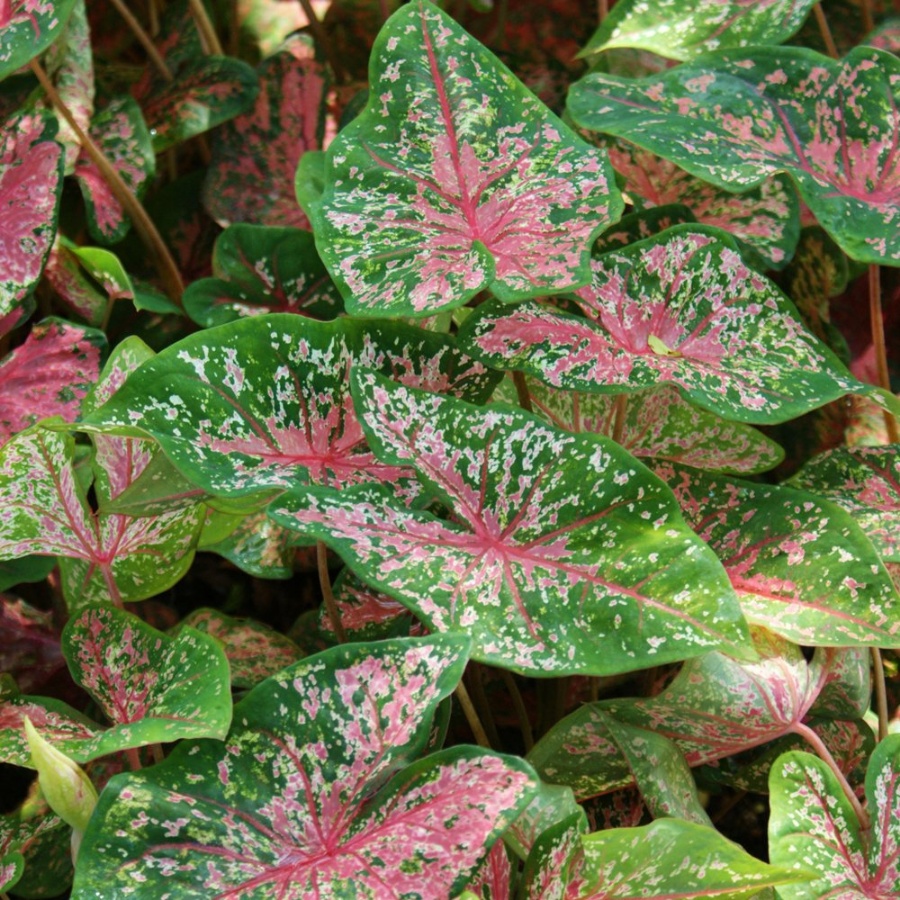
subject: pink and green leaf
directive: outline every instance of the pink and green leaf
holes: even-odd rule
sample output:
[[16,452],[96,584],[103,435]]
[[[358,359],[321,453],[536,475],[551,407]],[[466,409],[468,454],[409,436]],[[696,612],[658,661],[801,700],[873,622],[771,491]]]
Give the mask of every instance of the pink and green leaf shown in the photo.
[[82,761],[79,754],[80,748],[90,743],[101,731],[100,726],[63,702],[51,698],[22,696],[0,702],[0,762],[24,768],[33,768],[30,751],[24,730],[24,721],[27,716],[43,738],[76,760]]
[[806,331],[788,300],[772,283],[745,265],[732,238],[714,228],[680,225],[656,237],[594,258],[592,282],[574,295],[583,317],[528,300],[511,311],[496,302],[482,307],[465,322],[460,334],[461,345],[493,367],[523,370],[554,387],[587,392],[632,392],[665,382],[673,383],[693,402],[724,417],[749,423],[772,423],[792,418],[860,387],[830,350]]
[[5,78],[42,53],[63,33],[68,18],[74,6],[74,0],[7,0],[0,9],[0,79]]
[[[706,547],[686,531],[666,489],[626,452],[604,438],[560,432],[519,411],[498,407],[483,408],[398,385],[371,372],[356,374],[354,391],[370,445],[384,464],[415,467],[424,485],[449,507],[452,519],[446,522],[425,511],[408,510],[385,487],[365,485],[336,492],[326,489],[287,493],[268,508],[277,522],[330,544],[362,579],[402,601],[433,630],[472,634],[474,658],[523,672],[609,674],[692,656],[716,646],[729,646],[738,654],[746,639],[745,627],[721,571]],[[594,486],[585,498],[584,483]]]
[[449,17],[430,3],[419,0],[395,12],[378,35],[372,53],[369,102],[364,112],[340,132],[327,151],[324,194],[320,206],[311,209],[319,248],[352,313],[363,315],[427,315],[461,305],[485,287],[506,301],[567,290],[587,282],[590,244],[605,226],[619,217],[623,205],[604,154],[585,143],[529,93],[502,64]]
[[261,89],[252,108],[229,122],[216,132],[203,193],[205,206],[215,220],[224,227],[239,222],[310,230],[309,221],[297,202],[293,188],[294,175],[303,153],[321,148],[324,134],[324,113],[328,79],[324,64],[316,60],[313,47],[307,38],[298,37],[290,41],[285,48],[264,59],[258,68]]
[[153,360],[143,365],[107,405],[84,420],[94,428],[156,439],[180,472],[208,493],[230,497],[242,497],[318,484],[341,486],[376,481],[412,483],[410,472],[379,462],[367,447],[350,395],[347,370],[356,365],[370,366],[404,381],[434,391],[446,391],[480,400],[489,393],[496,379],[485,367],[457,351],[451,338],[398,323],[366,323],[345,319],[320,323],[296,315],[276,314],[233,322],[183,340],[165,349]]
[[[819,222],[849,256],[862,262],[891,264],[900,260],[900,243],[896,222],[900,209],[900,159],[896,151],[900,122],[896,98],[900,59],[884,51],[858,46],[838,61],[803,48],[762,48],[742,53],[738,51],[709,54],[657,76],[634,81],[595,72],[571,87],[568,109],[578,126],[624,138],[668,159],[694,175],[728,190],[744,191],[760,184],[769,176],[783,171],[790,175]],[[692,123],[689,140],[684,138],[686,122]]]
[[320,319],[332,319],[341,311],[342,299],[318,255],[312,234],[294,228],[239,224],[228,228],[216,240],[212,263],[214,277],[193,281],[186,290],[183,299],[186,311],[200,326],[209,327],[241,318],[273,312],[298,313]]
[[228,661],[217,639],[187,626],[173,638],[153,628],[133,614],[108,606],[87,606],[66,625],[61,644],[74,679],[92,697],[112,725],[80,746],[78,759],[87,760],[129,748],[184,739],[204,737],[222,739],[228,731],[232,710]]
[[76,254],[65,239],[58,237],[50,250],[42,277],[64,305],[76,316],[92,326],[98,326],[102,323],[108,302],[108,298],[87,275]]
[[220,555],[245,572],[257,577],[271,579],[289,579],[294,573],[293,563],[297,541],[296,534],[276,524],[263,512],[254,512],[246,516],[230,533],[218,540],[204,543],[200,549]]
[[437,900],[462,889],[494,840],[534,791],[534,776],[524,762],[460,747],[414,762],[426,746],[430,724],[441,700],[453,690],[465,665],[468,640],[442,635],[434,638],[342,646],[302,661],[258,686],[235,708],[234,725],[223,745],[211,742],[181,745],[162,765],[112,780],[84,838],[73,897],[86,898],[117,884],[123,889],[140,882],[143,890],[199,897],[228,893],[301,899],[323,893],[339,896],[378,896],[387,886],[398,895]]
[[856,516],[823,496],[782,486],[753,484],[666,464],[656,465],[655,470],[675,492],[687,521],[718,556],[724,566],[748,619],[803,645],[896,647],[900,630],[900,596]]
[[[408,634],[416,621],[407,607],[393,597],[368,585],[354,574],[349,568],[344,568],[333,584],[334,599],[344,631],[354,640],[369,640]],[[324,608],[320,613],[319,626],[324,633],[331,633],[334,629]]]

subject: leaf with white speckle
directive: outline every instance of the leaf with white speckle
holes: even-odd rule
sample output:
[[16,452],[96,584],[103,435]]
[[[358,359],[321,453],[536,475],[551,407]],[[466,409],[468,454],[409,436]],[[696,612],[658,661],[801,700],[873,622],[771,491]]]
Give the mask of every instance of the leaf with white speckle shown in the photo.
[[5,78],[42,53],[61,35],[74,5],[74,0],[8,0],[0,10],[0,80]]

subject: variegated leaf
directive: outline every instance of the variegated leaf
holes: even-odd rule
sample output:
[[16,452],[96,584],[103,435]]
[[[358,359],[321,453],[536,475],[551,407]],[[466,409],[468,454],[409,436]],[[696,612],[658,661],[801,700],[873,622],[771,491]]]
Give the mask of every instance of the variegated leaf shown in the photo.
[[577,818],[580,830],[587,831],[587,820],[584,810],[576,801],[573,791],[568,787],[541,782],[534,798],[510,827],[504,835],[504,842],[521,860],[527,860],[534,847],[544,832],[564,822],[571,821],[573,816]]
[[531,797],[535,778],[525,763],[467,748],[455,748],[410,764],[426,746],[430,724],[440,701],[452,691],[462,674],[469,642],[464,637],[439,637],[342,646],[302,661],[259,685],[235,708],[234,725],[224,744],[209,742],[180,745],[161,766],[113,779],[103,796],[83,841],[73,898],[107,898],[111,890],[149,898],[172,892],[183,898],[204,898],[225,894],[305,899],[316,895],[381,897],[386,889],[399,896],[438,900],[461,890],[495,838]]
[[0,362],[0,444],[41,419],[58,416],[70,423],[79,415],[82,400],[99,376],[100,356],[106,342],[102,332],[52,319],[47,319],[33,326],[25,341]]
[[185,626],[213,637],[222,645],[230,667],[231,684],[237,688],[251,688],[299,659],[303,654],[294,642],[279,632],[261,622],[250,619],[236,619],[214,609],[202,608],[192,612],[179,623],[178,632]]
[[513,895],[511,889],[512,870],[507,852],[503,841],[497,841],[481,864],[474,877],[466,887],[466,893],[460,895],[460,900],[464,900],[468,897],[472,900],[512,900]]
[[900,596],[855,516],[819,495],[780,486],[741,482],[664,463],[654,467],[674,491],[688,522],[721,559],[749,620],[761,624],[801,644],[840,646],[896,646],[900,632]]
[[73,248],[63,236],[58,236],[49,253],[42,277],[66,307],[79,318],[94,327],[101,326],[109,299],[86,274]]
[[[624,402],[624,410],[617,442],[638,458],[648,457],[731,474],[751,474],[768,470],[780,462],[784,454],[780,447],[756,429],[741,423],[731,422],[687,402],[675,388],[665,385],[631,394],[615,396],[558,390],[526,375],[526,384],[534,412],[554,426],[568,431],[601,434],[611,437],[616,433],[616,404]],[[494,399],[515,402],[515,392],[507,378],[494,395]]]
[[216,132],[203,192],[204,206],[223,227],[238,222],[309,229],[309,221],[298,204],[293,189],[294,174],[302,154],[321,147],[324,134],[324,106],[328,80],[325,65],[316,60],[312,43],[304,36],[290,41],[284,48],[263,60],[258,69],[261,89],[252,108],[226,124]]
[[782,43],[792,36],[800,27],[816,0],[720,0],[697,2],[681,0],[619,0],[606,17],[583,51],[584,55],[614,48],[642,48],[673,59],[685,60],[705,51]]
[[[90,135],[131,192],[137,196],[144,194],[155,172],[155,159],[153,142],[137,102],[132,97],[124,96],[113,99],[91,122]],[[104,177],[83,149],[75,165],[74,174],[80,185],[85,202],[88,228],[93,239],[103,243],[114,243],[124,237],[130,222]]]
[[555,387],[592,392],[631,392],[663,382],[672,382],[693,402],[725,417],[744,422],[769,423],[787,420],[860,387],[834,355],[805,330],[789,302],[772,283],[745,265],[732,238],[716,229],[679,225],[651,239],[594,258],[592,282],[574,295],[584,314],[579,317],[530,300],[510,311],[497,303],[485,305],[466,321],[460,332],[461,345],[495,368],[521,369]]
[[669,204],[664,206],[650,206],[630,213],[606,229],[595,242],[593,253],[597,255],[622,248],[628,245],[654,236],[676,225],[696,223],[696,216],[683,204]]
[[0,79],[6,78],[45,50],[60,36],[72,11],[74,0],[6,0],[0,8]]
[[[595,73],[587,76],[569,91],[569,110],[577,125],[626,139],[675,162],[693,175],[730,190],[748,190],[778,172],[788,172],[819,222],[849,256],[864,262],[889,264],[900,260],[900,238],[896,223],[900,209],[900,170],[894,149],[900,122],[896,99],[900,74],[900,59],[884,51],[861,46],[837,61],[803,48],[764,48],[743,52],[711,53],[663,74],[636,81]],[[686,122],[691,122],[689,139],[685,139]]]
[[294,315],[276,314],[234,322],[175,343],[140,368],[104,408],[85,419],[86,425],[125,434],[153,436],[181,472],[208,493],[237,498],[314,484],[344,486],[367,481],[409,481],[411,473],[380,463],[368,449],[349,394],[348,368],[365,365],[433,391],[448,391],[479,400],[488,395],[496,377],[477,362],[458,352],[452,339],[399,323],[364,323],[347,319],[321,323]]
[[260,578],[277,579],[289,579],[294,573],[293,561],[298,540],[296,534],[276,524],[263,512],[255,512],[243,517],[241,522],[220,540],[204,543],[201,550],[218,554],[231,562],[243,571]]
[[207,737],[222,739],[228,731],[232,710],[228,661],[217,640],[187,626],[173,638],[153,628],[133,614],[108,606],[88,606],[67,622],[62,639],[63,651],[76,682],[92,697],[112,725],[79,745],[77,757],[81,762],[121,750],[156,743],[168,743],[179,739]]
[[[64,161],[62,147],[53,140],[56,130],[56,120],[39,115],[20,113],[5,121],[0,132],[0,202],[5,212],[0,226],[0,317],[5,317],[23,302],[38,280],[55,237],[59,201],[61,193]],[[22,0],[17,6],[28,9],[35,4],[31,0]]]
[[100,726],[66,704],[51,698],[22,696],[0,702],[0,762],[24,768],[33,768],[30,751],[24,730],[24,721],[26,716],[44,738],[74,759],[79,760],[79,748],[88,744],[101,732]]
[[[355,640],[369,640],[408,634],[417,624],[410,611],[401,602],[377,589],[370,586],[356,576],[349,568],[344,568],[333,584],[334,599],[342,625],[348,636]],[[324,633],[332,633],[333,627],[325,609],[320,612],[319,627]]]
[[238,224],[226,229],[216,241],[212,262],[214,278],[200,279],[189,285],[183,297],[185,310],[200,326],[209,327],[237,319],[272,312],[298,313],[321,319],[333,319],[341,310],[341,297],[317,254],[313,237],[310,233],[293,228]]
[[[40,853],[42,846],[60,836],[58,832],[63,832],[67,844],[70,831],[60,818],[32,795],[16,810],[8,813],[0,814],[0,891],[6,892],[19,882],[25,868],[30,868],[27,863],[28,858]],[[50,889],[37,895],[26,890],[25,896],[51,896],[65,890],[72,876],[68,871],[63,873],[63,884],[56,884],[57,890]],[[52,880],[47,877],[48,887]],[[53,872],[57,877],[60,872]]]
[[570,869],[576,866],[581,856],[581,837],[588,830],[583,811],[545,830],[537,839],[527,860],[523,874],[525,900],[566,900]]
[[809,884],[783,887],[778,890],[784,900],[815,900],[828,896],[853,900],[867,898],[889,898],[895,896],[900,877],[900,735],[890,735],[878,744],[871,756],[866,777],[867,812],[871,818],[871,832],[865,832],[833,773],[823,761],[809,753],[793,752],[783,754],[770,775],[771,813],[769,828],[770,857],[777,865],[814,872],[814,877]]
[[[473,657],[522,672],[607,674],[693,656],[713,646],[728,646],[739,653],[747,633],[722,574],[707,548],[684,529],[667,490],[620,447],[600,437],[562,433],[519,411],[495,407],[487,409],[397,385],[376,374],[356,372],[354,388],[369,442],[384,463],[416,467],[423,483],[449,506],[453,520],[444,522],[428,512],[407,510],[385,487],[365,485],[336,492],[322,489],[284,494],[269,509],[278,522],[331,545],[363,580],[400,599],[434,630],[470,633],[474,638]],[[584,483],[593,485],[586,497]]]
[[545,107],[494,57],[433,4],[418,0],[395,13],[379,34],[373,49],[370,98],[365,111],[340,132],[328,149],[322,205],[311,209],[320,250],[352,313],[371,315],[424,315],[459,306],[485,287],[505,301],[566,290],[587,282],[590,244],[603,228],[621,214],[622,203],[605,156],[579,139]]
[[809,462],[788,481],[791,486],[810,491],[833,502],[848,512],[859,525],[873,544],[882,560],[897,563],[900,559],[900,447],[892,445],[884,447],[839,448],[820,455]]

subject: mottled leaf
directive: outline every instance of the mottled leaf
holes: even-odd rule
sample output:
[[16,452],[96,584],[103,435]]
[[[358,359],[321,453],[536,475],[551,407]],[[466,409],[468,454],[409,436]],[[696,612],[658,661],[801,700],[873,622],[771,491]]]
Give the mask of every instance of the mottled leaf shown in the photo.
[[[408,634],[411,627],[416,621],[409,610],[401,602],[377,589],[370,586],[356,576],[349,568],[344,568],[333,584],[334,599],[342,625],[348,636],[355,640],[371,640]],[[326,634],[334,631],[325,609],[320,612],[319,626]]]
[[178,634],[184,625],[215,638],[221,643],[230,667],[232,685],[238,688],[250,688],[296,661],[303,655],[294,642],[264,623],[248,619],[236,619],[214,609],[202,608],[192,612],[179,623]]
[[214,219],[224,226],[239,222],[310,229],[309,221],[298,204],[293,189],[293,181],[298,162],[305,152],[321,148],[324,132],[324,104],[328,81],[324,64],[316,60],[310,38],[300,37],[290,41],[285,48],[263,60],[257,69],[261,89],[251,109],[227,123],[216,132],[203,192],[204,204]]
[[592,282],[574,295],[584,314],[579,317],[530,300],[510,310],[497,303],[485,305],[466,321],[460,333],[461,345],[495,368],[521,369],[555,387],[592,392],[631,392],[663,382],[672,382],[693,402],[722,416],[744,422],[770,423],[789,419],[860,387],[831,352],[804,329],[790,303],[772,283],[745,265],[732,238],[717,230],[698,226],[676,226],[661,235],[594,258]]
[[895,97],[900,72],[900,59],[884,51],[863,47],[853,49],[842,60],[833,60],[803,48],[761,48],[748,52],[712,53],[660,75],[636,81],[595,73],[585,77],[569,92],[569,110],[577,125],[624,138],[669,159],[700,178],[732,191],[749,190],[777,172],[786,172],[796,181],[801,195],[824,228],[850,256],[863,262],[888,263],[900,260],[900,240],[896,222],[900,208],[900,167],[895,149],[900,120]]
[[802,644],[841,646],[865,645],[895,647],[900,633],[900,597],[881,561],[859,524],[858,518],[822,496],[781,486],[750,484],[662,463],[654,468],[675,492],[687,521],[720,558],[738,595],[747,618]]
[[878,744],[871,757],[866,776],[866,803],[872,826],[867,834],[833,773],[823,761],[809,753],[791,752],[784,755],[773,768],[770,778],[771,805],[772,811],[769,824],[770,858],[776,863],[790,868],[811,870],[816,875],[808,884],[779,888],[783,900],[816,900],[827,895],[846,899],[895,897],[900,875],[900,735],[890,735]]
[[864,44],[886,50],[896,54],[900,51],[900,18],[896,17],[891,17],[882,22],[875,30],[868,35]]
[[219,555],[227,559],[243,571],[258,577],[272,579],[289,579],[294,573],[293,561],[298,540],[295,533],[277,525],[263,512],[256,512],[244,517],[240,524],[221,540],[204,544],[202,549]]
[[619,0],[605,18],[583,51],[584,55],[618,47],[642,48],[673,59],[685,60],[705,51],[782,43],[792,36],[800,27],[816,0],[720,0],[700,4],[675,0]]
[[652,206],[637,210],[624,216],[617,222],[606,229],[595,242],[593,253],[596,255],[619,249],[633,243],[656,235],[675,225],[688,224],[696,222],[696,217],[685,205],[675,203],[662,206]]
[[566,819],[546,830],[539,836],[525,864],[523,875],[523,895],[526,900],[566,900],[570,866],[576,863],[581,853],[581,837],[587,830],[584,813],[582,812]]
[[271,312],[299,313],[322,319],[334,318],[341,310],[341,298],[316,251],[313,235],[295,228],[235,224],[222,233],[216,241],[212,262],[214,278],[197,280],[188,286],[183,297],[186,312],[200,325],[208,327],[245,317]]
[[480,400],[490,392],[496,378],[480,364],[458,352],[451,338],[397,323],[365,323],[344,319],[322,324],[296,315],[276,314],[234,322],[179,341],[142,366],[104,408],[84,420],[97,427],[156,438],[179,471],[210,493],[236,498],[311,484],[348,485],[364,481],[395,481],[410,474],[377,461],[365,445],[362,429],[353,410],[346,373],[351,366],[365,365],[433,391],[449,391]]
[[468,642],[464,638],[445,636],[339,647],[304,660],[258,686],[235,708],[234,725],[224,745],[210,742],[180,745],[161,766],[112,779],[83,842],[73,898],[108,897],[111,888],[150,898],[170,891],[186,899],[231,893],[248,897],[383,896],[386,887],[399,896],[439,900],[461,890],[492,842],[533,793],[533,776],[525,763],[469,748],[455,748],[408,765],[424,749],[434,711],[461,678]]
[[[90,135],[131,192],[139,197],[143,195],[155,172],[155,159],[153,143],[137,102],[130,96],[116,97],[91,120]],[[105,243],[113,243],[121,239],[129,228],[130,221],[112,192],[106,180],[83,149],[75,165],[74,174],[80,185],[85,202],[88,228],[93,239]]]
[[352,313],[372,315],[425,315],[461,305],[485,287],[505,301],[566,290],[587,282],[589,246],[602,229],[621,214],[622,203],[604,155],[581,140],[533,97],[501,63],[435,6],[420,0],[396,12],[378,35],[372,54],[369,101],[364,112],[340,132],[327,151],[324,194],[320,207],[311,209],[320,250]]
[[105,348],[105,337],[101,332],[53,319],[47,319],[33,326],[25,341],[0,362],[0,444],[41,419],[57,415],[70,423],[79,415],[82,400],[99,376],[101,351]]
[[0,8],[0,79],[6,78],[48,48],[62,33],[74,4],[74,0],[7,0]]
[[564,822],[571,822],[573,816],[577,818],[580,830],[587,831],[587,820],[583,809],[576,801],[572,790],[568,787],[541,782],[534,798],[510,827],[504,835],[504,843],[522,859],[527,860],[534,847],[544,832]]
[[38,804],[30,798],[17,809],[11,812],[0,814],[0,891],[8,891],[20,880],[26,863],[26,857],[35,853],[52,832],[65,829],[68,838],[68,830],[54,813],[48,809],[34,809]]
[[[779,446],[751,426],[729,421],[687,402],[675,388],[667,385],[619,396],[559,390],[527,376],[525,380],[534,412],[554,426],[570,431],[616,436],[617,442],[635,456],[653,458],[731,474],[756,473],[772,468],[781,461],[783,454]],[[508,378],[493,397],[515,403],[515,393]],[[624,404],[620,433],[616,434],[617,404]]]
[[460,900],[512,900],[511,879],[512,871],[508,855],[503,841],[497,841],[479,867],[474,877],[466,887],[466,893],[460,896]]
[[108,298],[87,275],[76,253],[66,240],[58,236],[49,253],[43,274],[43,279],[56,294],[61,302],[79,318],[94,327],[101,325],[108,303]]
[[79,748],[87,744],[101,731],[100,726],[66,704],[51,698],[22,696],[0,702],[0,761],[24,768],[32,768],[30,751],[24,734],[24,720],[27,716],[43,737],[75,759],[80,759]]
[[[56,233],[57,214],[62,185],[64,159],[62,147],[53,140],[56,130],[55,120],[35,114],[20,113],[6,120],[0,130],[0,199],[4,212],[0,228],[0,316],[7,316],[24,300],[39,278]],[[28,8],[35,4],[30,0],[22,0],[18,5]]]
[[562,433],[515,409],[483,408],[400,386],[371,372],[354,377],[357,402],[371,447],[386,464],[415,466],[422,481],[449,506],[453,519],[446,522],[425,511],[409,511],[382,486],[286,493],[268,508],[275,521],[330,544],[363,580],[398,598],[435,631],[462,631],[474,637],[473,657],[522,672],[606,674],[693,656],[712,646],[729,645],[738,653],[746,633],[729,591],[706,547],[685,532],[667,491],[620,447],[600,437]]

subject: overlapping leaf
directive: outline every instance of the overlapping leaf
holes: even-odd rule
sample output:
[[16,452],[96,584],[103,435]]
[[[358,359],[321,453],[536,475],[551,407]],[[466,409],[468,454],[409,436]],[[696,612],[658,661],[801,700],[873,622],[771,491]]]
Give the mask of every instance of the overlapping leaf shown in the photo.
[[461,890],[497,835],[530,798],[535,782],[527,764],[469,748],[455,748],[408,765],[423,751],[438,703],[451,692],[462,674],[469,641],[462,637],[443,636],[337,648],[302,661],[255,688],[235,709],[234,725],[224,745],[208,742],[180,746],[161,766],[113,779],[103,796],[82,845],[73,898],[107,897],[112,889],[150,898],[170,891],[188,899],[228,893],[301,899],[315,895],[378,896],[388,890],[405,897],[435,900]]
[[866,833],[832,772],[822,760],[808,753],[792,752],[785,754],[773,768],[770,781],[772,811],[769,826],[770,857],[777,865],[810,870],[815,876],[808,885],[784,886],[778,891],[785,900],[811,900],[826,896],[848,898],[887,898],[895,896],[900,875],[900,735],[891,735],[879,743],[871,756],[866,777],[867,812],[871,818],[871,833]]
[[620,47],[643,48],[673,59],[686,60],[704,51],[781,43],[791,37],[800,27],[816,0],[759,0],[749,3],[744,0],[718,0],[700,5],[679,0],[619,0],[606,17],[585,48],[584,54]]
[[555,387],[592,392],[630,392],[663,382],[672,382],[695,403],[723,416],[743,422],[770,423],[792,418],[860,387],[828,349],[805,331],[789,302],[773,284],[744,264],[732,239],[718,230],[697,226],[678,226],[654,238],[594,258],[592,282],[574,295],[585,316],[575,316],[529,300],[511,311],[495,303],[484,306],[466,321],[460,333],[461,345],[495,367],[523,370]]
[[436,631],[462,631],[474,636],[474,657],[520,671],[541,673],[618,672],[695,655],[713,646],[730,646],[738,653],[747,633],[722,574],[707,548],[684,529],[667,490],[619,446],[595,436],[571,435],[544,425],[523,412],[495,407],[486,409],[400,386],[370,372],[356,377],[355,391],[371,446],[385,463],[415,466],[423,482],[449,506],[454,520],[445,522],[428,513],[406,510],[386,488],[363,486],[335,492],[322,489],[283,495],[269,509],[276,521],[329,543],[362,579],[401,600]]
[[258,68],[261,89],[252,108],[224,125],[216,134],[203,192],[204,206],[223,227],[238,222],[309,229],[309,221],[298,205],[293,190],[293,181],[298,162],[304,153],[321,148],[324,129],[324,104],[328,83],[325,66],[315,59],[314,49],[308,39],[296,38],[281,50],[264,59]]
[[688,522],[720,558],[738,595],[747,618],[802,644],[838,646],[866,645],[895,647],[900,633],[900,596],[858,521],[858,517],[816,494],[773,485],[759,485],[727,479],[662,463],[655,468],[674,491]]
[[[729,421],[687,402],[675,388],[665,385],[631,394],[615,396],[559,390],[525,376],[533,411],[555,426],[569,431],[601,434],[611,437],[615,434],[617,403],[625,402],[618,442],[636,457],[650,457],[705,469],[735,474],[760,472],[775,467],[784,455],[778,445],[750,426]],[[515,401],[508,379],[495,394],[495,399]]]
[[51,698],[22,696],[0,702],[0,761],[24,768],[32,768],[31,754],[24,731],[24,721],[26,716],[44,738],[74,759],[80,759],[79,748],[90,743],[100,733],[100,726],[66,704]]
[[[730,190],[747,190],[776,172],[786,172],[797,182],[801,195],[823,226],[849,256],[865,262],[888,263],[900,261],[900,239],[896,224],[900,208],[900,161],[895,151],[900,125],[896,99],[900,59],[883,51],[859,46],[837,62],[807,49],[782,47],[709,54],[663,74],[636,81],[595,73],[573,86],[569,96],[569,111],[579,126],[624,138],[669,159],[696,176]],[[689,139],[684,139],[687,122],[692,125]]]
[[86,274],[72,246],[59,235],[51,248],[43,273],[43,277],[65,306],[86,323],[96,327],[102,323],[107,305],[108,298]]
[[43,52],[62,33],[74,4],[74,0],[8,0],[0,12],[0,79],[5,78]]
[[293,573],[293,560],[297,543],[297,535],[277,525],[262,512],[255,512],[243,517],[241,522],[230,533],[218,540],[203,543],[200,549],[218,554],[231,562],[243,571],[257,577],[273,579],[289,579]]
[[410,474],[377,461],[365,444],[361,427],[352,406],[347,375],[350,366],[364,365],[433,391],[448,391],[479,400],[488,394],[496,378],[480,364],[458,352],[451,338],[397,323],[363,323],[346,319],[321,323],[293,315],[277,314],[234,322],[178,342],[141,367],[103,409],[85,419],[86,423],[123,433],[154,437],[182,473],[207,492],[235,498],[310,484],[343,486],[365,481],[396,481]]
[[100,369],[100,354],[105,345],[105,337],[101,332],[52,319],[48,319],[32,327],[26,341],[0,362],[0,444],[41,419],[57,415],[70,422],[79,414],[82,400],[98,378]]
[[373,315],[424,315],[461,305],[484,287],[506,301],[565,290],[587,282],[589,244],[623,209],[606,157],[576,136],[526,90],[503,65],[435,6],[419,0],[396,12],[378,35],[372,54],[370,100],[364,112],[340,132],[327,151],[325,192],[314,223],[319,249],[353,313]]
[[[4,122],[0,134],[0,202],[5,212],[0,226],[0,317],[6,317],[24,300],[39,278],[56,233],[56,222],[62,183],[64,161],[62,147],[53,140],[56,130],[55,120],[34,114],[17,114]],[[28,8],[33,4],[26,2],[18,5]]]
[[[354,575],[350,569],[345,568],[334,582],[333,589],[335,603],[344,631],[355,640],[368,640],[407,634],[416,621],[406,606],[394,598],[375,588],[371,587]],[[320,612],[319,627],[328,634],[333,628],[326,610]]]
[[200,325],[208,327],[245,317],[271,312],[292,312],[323,319],[333,318],[341,310],[341,298],[316,251],[313,236],[296,228],[235,225],[227,229],[216,241],[212,260],[214,278],[200,279],[189,285],[183,297],[186,312]]
[[[9,891],[22,877],[27,855],[35,853],[43,842],[55,831],[64,829],[67,837],[69,829],[50,810],[45,808],[42,814],[29,808],[39,804],[27,801],[23,806],[12,812],[0,814],[0,891]],[[58,891],[47,891],[48,895]]]

